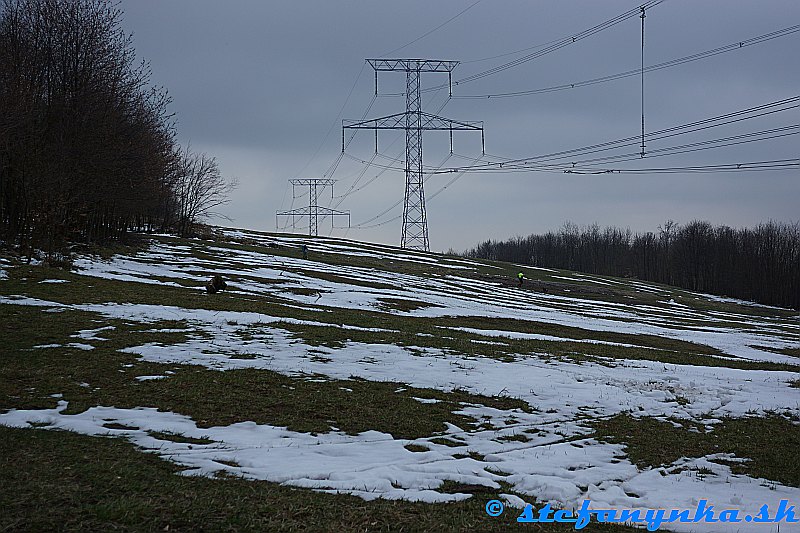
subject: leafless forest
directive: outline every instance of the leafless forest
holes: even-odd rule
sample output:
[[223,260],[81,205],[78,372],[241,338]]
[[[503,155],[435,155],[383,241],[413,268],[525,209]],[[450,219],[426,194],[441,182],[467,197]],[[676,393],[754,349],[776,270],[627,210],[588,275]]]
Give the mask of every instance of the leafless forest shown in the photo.
[[176,230],[185,234],[193,224],[226,200],[233,183],[222,178],[214,158],[178,146],[168,92],[151,84],[148,63],[136,59],[130,37],[120,29],[120,12],[111,1],[79,0],[2,0],[0,16],[0,238],[25,249],[42,248],[49,254],[61,253],[68,242],[98,242],[118,239],[129,230]]
[[692,290],[756,301],[761,303],[800,309],[800,225],[774,222],[763,223],[753,228],[736,229],[725,226],[715,226],[703,221],[694,221],[682,226],[670,221],[659,227],[659,232],[634,233],[630,230],[613,227],[602,229],[597,225],[581,228],[568,222],[560,231],[514,238],[504,241],[487,241],[466,252],[466,256],[624,277],[631,277],[673,285]]

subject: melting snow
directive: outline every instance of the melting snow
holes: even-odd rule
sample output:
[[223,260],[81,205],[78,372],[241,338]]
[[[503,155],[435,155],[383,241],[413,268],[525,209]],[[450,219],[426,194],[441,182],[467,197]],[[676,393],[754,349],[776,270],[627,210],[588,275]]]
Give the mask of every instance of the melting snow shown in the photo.
[[[713,423],[723,417],[775,411],[800,413],[800,393],[788,385],[797,373],[680,365],[609,358],[604,364],[546,361],[535,354],[518,354],[510,361],[463,355],[424,346],[408,347],[352,342],[337,348],[310,346],[282,327],[284,323],[386,333],[391,330],[271,316],[267,314],[120,303],[67,305],[24,297],[0,297],[0,304],[38,305],[49,311],[76,309],[148,324],[167,319],[186,321],[187,341],[172,345],[150,344],[126,349],[149,362],[201,365],[212,369],[259,368],[296,376],[314,374],[330,379],[361,378],[376,381],[403,382],[416,387],[518,397],[535,409],[532,413],[465,404],[460,413],[485,423],[481,428],[448,426],[445,436],[462,445],[452,447],[430,442],[436,435],[408,442],[374,430],[351,436],[336,430],[318,436],[251,422],[201,429],[187,416],[148,409],[95,407],[77,415],[65,415],[66,402],[51,410],[13,411],[0,415],[0,424],[22,426],[34,423],[96,435],[121,435],[145,449],[185,466],[187,475],[213,475],[220,472],[363,497],[443,502],[469,498],[468,494],[445,494],[435,491],[445,480],[498,487],[497,481],[508,482],[518,492],[561,507],[577,507],[585,497],[610,508],[692,508],[702,497],[721,507],[756,511],[755,505],[800,497],[800,489],[735,474],[709,457],[681,459],[666,469],[639,470],[626,459],[621,446],[596,442],[587,436],[586,420],[631,411],[640,416],[675,417]],[[191,240],[188,246],[156,243],[148,251],[107,261],[81,259],[76,262],[84,275],[147,283],[194,284],[197,291],[212,271],[228,278],[230,290],[246,294],[270,294],[308,310],[333,313],[337,308],[383,310],[381,298],[400,298],[429,305],[412,311],[391,313],[423,317],[486,317],[538,321],[594,331],[656,336],[710,345],[732,358],[797,363],[797,359],[760,348],[800,348],[800,324],[734,312],[699,311],[670,300],[663,305],[621,304],[523,291],[486,279],[468,276],[480,263],[341,240],[313,241],[312,252],[333,253],[457,269],[465,275],[418,276],[231,249]],[[576,339],[526,332],[454,327],[448,328],[489,337],[645,347],[596,339]],[[253,240],[263,244],[300,245],[305,239],[226,230],[228,238]],[[210,440],[209,444],[186,444],[157,439],[151,433],[161,430]],[[669,291],[642,282],[625,282],[637,289],[671,299]],[[726,524],[694,524],[694,531],[732,531]],[[93,340],[108,327],[78,332],[77,339]],[[603,284],[621,283],[587,276],[564,279]],[[191,256],[195,248],[214,256],[213,262]],[[135,379],[169,379],[170,372]],[[426,452],[410,452],[408,443],[428,448]],[[136,429],[110,429],[104,426],[112,422]],[[427,404],[438,400],[414,398]]]

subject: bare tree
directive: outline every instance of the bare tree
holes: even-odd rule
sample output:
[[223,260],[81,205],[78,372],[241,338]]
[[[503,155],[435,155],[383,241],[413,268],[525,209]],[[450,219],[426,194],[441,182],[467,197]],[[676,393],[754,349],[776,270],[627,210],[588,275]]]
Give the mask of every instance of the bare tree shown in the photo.
[[505,242],[487,241],[466,252],[468,256],[574,270],[616,276],[630,276],[696,290],[800,309],[800,223],[763,223],[754,228],[735,229],[725,226],[715,226],[703,221],[693,221],[683,226],[670,221],[659,227],[659,233],[632,234],[630,230],[610,227],[601,232],[597,225],[580,228],[572,223],[566,223],[559,232],[512,238]]
[[121,238],[127,230],[176,229],[185,233],[194,222],[212,215],[217,207],[227,202],[227,195],[236,184],[223,180],[214,158],[179,148],[172,115],[167,111],[171,100],[165,89],[151,86],[149,64],[137,60],[131,37],[121,29],[121,12],[114,0],[0,0],[0,239],[51,251],[71,241],[101,241]]
[[204,153],[196,153],[188,146],[179,150],[177,172],[174,182],[175,191],[178,207],[178,229],[181,234],[188,234],[193,226],[201,220],[211,217],[226,217],[214,210],[230,202],[230,193],[239,185],[235,179],[227,180],[221,175],[216,159]]

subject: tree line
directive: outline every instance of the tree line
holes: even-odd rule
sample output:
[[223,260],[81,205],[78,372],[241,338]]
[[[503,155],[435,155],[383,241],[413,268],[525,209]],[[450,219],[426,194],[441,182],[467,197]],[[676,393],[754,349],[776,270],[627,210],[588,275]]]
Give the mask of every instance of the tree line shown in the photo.
[[193,224],[226,201],[235,183],[222,178],[215,159],[179,146],[173,117],[168,108],[172,100],[165,89],[151,85],[149,63],[137,60],[130,36],[120,28],[122,12],[112,0],[0,0],[0,223],[0,239],[29,251],[37,246],[51,253],[62,250],[69,242],[100,242],[118,239],[130,230],[190,231]]
[[766,222],[752,228],[735,229],[725,226],[716,226],[704,221],[694,221],[682,226],[670,220],[658,228],[658,232],[632,233],[630,229],[611,227],[601,229],[597,224],[582,228],[568,222],[558,231],[500,241],[488,240],[465,252],[468,257],[497,260],[621,277],[630,277],[667,284],[697,291],[749,300],[771,305],[800,309],[800,223]]

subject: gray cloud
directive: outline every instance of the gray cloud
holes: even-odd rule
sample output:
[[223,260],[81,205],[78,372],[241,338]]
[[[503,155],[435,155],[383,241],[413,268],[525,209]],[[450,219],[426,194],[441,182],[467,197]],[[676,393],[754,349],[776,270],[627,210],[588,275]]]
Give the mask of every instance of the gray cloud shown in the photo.
[[[411,41],[470,5],[454,0],[390,2],[270,1],[123,0],[126,26],[140,55],[151,61],[154,82],[166,86],[174,99],[181,140],[218,157],[224,174],[239,178],[242,185],[225,211],[238,226],[274,230],[275,210],[292,206],[286,180],[295,176],[320,177],[340,153],[341,134],[336,117],[366,57],[375,57]],[[480,240],[554,229],[569,219],[581,224],[596,222],[649,231],[668,218],[685,222],[697,218],[738,227],[770,219],[798,219],[799,172],[770,173],[578,176],[555,173],[467,174],[428,204],[432,249],[465,248]],[[530,156],[636,135],[641,125],[638,76],[589,87],[510,99],[451,100],[441,113],[456,119],[485,121],[487,153],[510,157]],[[796,61],[800,45],[800,34],[646,75],[647,127],[655,130],[796,95],[800,82]],[[632,2],[485,0],[456,20],[394,55],[462,60],[453,77],[459,79],[518,56],[476,62],[469,61],[536,45],[580,31],[637,6]],[[646,64],[657,63],[756,36],[800,22],[800,3],[789,1],[745,2],[669,0],[647,12]],[[636,68],[639,64],[639,18],[634,18],[568,47],[505,72],[453,88],[456,95],[504,92],[568,83]],[[797,137],[650,160],[647,166],[680,166],[797,157]],[[403,193],[403,173],[386,172],[367,187],[347,198],[339,208],[351,210],[354,224],[366,220],[398,201]],[[798,123],[795,111],[653,145],[662,146]],[[372,71],[365,67],[342,116],[359,119],[372,99]],[[399,244],[400,220],[376,228],[348,231],[347,237]],[[447,136],[432,133],[425,138],[425,165],[437,165],[447,156]],[[347,191],[363,166],[345,158],[336,172],[338,195]],[[347,150],[367,161],[373,152],[373,134],[362,131]],[[379,97],[368,117],[403,111],[403,98]],[[480,155],[480,143],[464,134],[456,137],[456,152],[473,157]],[[402,92],[404,80],[401,73],[381,73],[381,91]],[[381,134],[381,150],[393,157],[401,153],[404,140]],[[426,110],[434,112],[447,97],[443,92],[425,97]],[[430,177],[426,190],[430,196],[450,179],[448,175]],[[425,88],[445,81],[443,75],[424,75]],[[371,166],[360,182],[372,179],[382,169]],[[399,207],[376,222],[401,214]],[[453,156],[447,165],[469,163]]]

